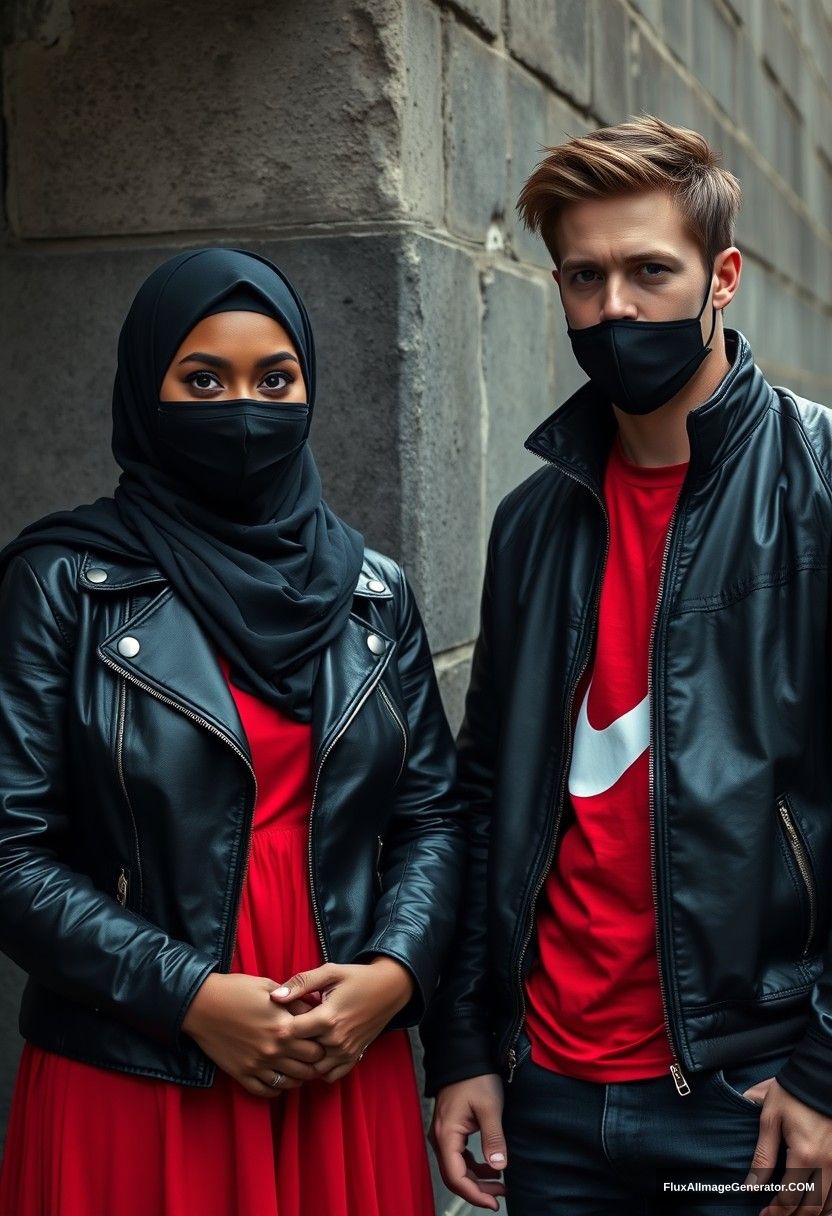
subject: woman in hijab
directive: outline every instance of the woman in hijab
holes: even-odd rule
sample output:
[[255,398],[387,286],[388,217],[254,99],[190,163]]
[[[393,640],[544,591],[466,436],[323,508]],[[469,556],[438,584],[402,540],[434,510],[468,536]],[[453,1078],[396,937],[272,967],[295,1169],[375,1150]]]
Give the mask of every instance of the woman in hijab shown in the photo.
[[24,1216],[422,1216],[434,1212],[407,1026],[417,1022],[435,986],[458,902],[464,832],[453,796],[453,750],[420,617],[400,567],[372,550],[325,504],[308,437],[315,397],[315,352],[309,317],[297,292],[277,267],[251,252],[207,248],[176,255],[141,286],[122,329],[113,400],[113,452],[123,472],[113,497],[49,516],[26,528],[0,555],[0,945],[29,975],[19,1019],[24,1039],[0,1184],[0,1212]]

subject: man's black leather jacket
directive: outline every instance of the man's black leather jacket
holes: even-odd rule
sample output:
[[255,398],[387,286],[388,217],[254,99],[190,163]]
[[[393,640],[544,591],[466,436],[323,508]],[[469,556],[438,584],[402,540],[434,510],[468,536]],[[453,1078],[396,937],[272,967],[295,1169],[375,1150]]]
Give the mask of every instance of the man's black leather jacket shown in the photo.
[[[211,1085],[215,1066],[180,1028],[188,1005],[207,974],[231,963],[256,790],[250,752],[233,699],[206,635],[158,571],[51,544],[35,546],[10,559],[0,595],[0,947],[30,974],[19,1023],[23,1036],[45,1048],[94,1064],[197,1086]],[[353,962],[381,952],[402,961],[416,978],[416,995],[391,1025],[416,1021],[431,993],[452,932],[464,864],[464,830],[453,794],[454,754],[419,613],[399,566],[368,551],[346,628],[324,653],[314,693],[313,732],[316,771],[309,845],[309,877],[322,951],[333,962]],[[275,891],[274,917],[281,917],[280,893]]]
[[[778,1079],[794,1096],[832,1116],[832,694],[829,641],[829,557],[832,532],[832,412],[767,384],[743,335],[727,331],[731,369],[711,397],[687,417],[691,461],[669,529],[650,649],[651,732],[650,817],[659,973],[675,1080],[684,1093],[685,1074],[793,1050]],[[587,384],[532,434],[526,446],[547,464],[506,497],[497,510],[488,550],[480,630],[458,746],[459,790],[472,812],[469,877],[452,961],[423,1027],[428,1093],[467,1077],[500,1070],[508,1078],[524,1013],[522,983],[535,953],[534,908],[562,832],[574,691],[591,657],[608,538],[601,479],[615,428],[613,409]]]

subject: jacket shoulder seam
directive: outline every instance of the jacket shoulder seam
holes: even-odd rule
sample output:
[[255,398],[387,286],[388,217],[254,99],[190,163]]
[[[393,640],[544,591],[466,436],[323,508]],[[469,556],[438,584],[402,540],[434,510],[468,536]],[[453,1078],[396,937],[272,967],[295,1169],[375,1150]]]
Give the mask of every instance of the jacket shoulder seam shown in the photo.
[[781,394],[791,402],[794,409],[794,419],[802,439],[810,455],[814,465],[822,481],[831,502],[832,502],[832,483],[824,468],[820,457],[808,433],[801,416],[796,397],[790,390],[783,388],[777,388],[777,394]]
[[43,583],[34,568],[29,561],[25,554],[21,554],[21,560],[25,563],[43,596],[65,645],[69,650],[71,643],[60,617]]

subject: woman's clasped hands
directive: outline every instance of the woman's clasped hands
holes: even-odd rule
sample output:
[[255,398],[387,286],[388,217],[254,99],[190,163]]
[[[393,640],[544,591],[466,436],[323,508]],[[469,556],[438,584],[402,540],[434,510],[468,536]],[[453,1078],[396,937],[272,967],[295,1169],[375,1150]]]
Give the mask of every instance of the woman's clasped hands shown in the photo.
[[380,955],[363,964],[328,964],[296,975],[281,984],[265,977],[213,972],[209,974],[192,1001],[182,1027],[218,1067],[238,1081],[249,1092],[260,1097],[271,1097],[315,1079],[332,1083],[342,1078],[357,1064],[367,1047],[411,998],[415,985],[410,971],[392,957]]

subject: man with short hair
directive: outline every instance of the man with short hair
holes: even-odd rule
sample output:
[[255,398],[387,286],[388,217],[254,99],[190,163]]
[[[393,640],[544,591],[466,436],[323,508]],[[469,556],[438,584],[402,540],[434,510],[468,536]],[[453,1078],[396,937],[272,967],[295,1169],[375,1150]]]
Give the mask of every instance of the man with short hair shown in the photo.
[[[644,116],[553,147],[521,191],[519,212],[547,242],[575,356],[590,380],[532,434],[525,445],[546,464],[500,502],[489,543],[478,637],[459,740],[460,788],[470,808],[471,836],[467,897],[451,961],[423,1028],[428,1094],[437,1095],[432,1135],[446,1184],[476,1206],[497,1209],[504,1167],[509,1216],[658,1212],[673,1194],[686,1215],[737,1209],[726,1200],[672,1184],[778,1179],[782,1167],[801,1167],[815,1190],[782,1193],[771,1212],[819,1212],[832,1184],[832,931],[832,700],[829,676],[829,555],[832,536],[832,414],[766,381],[743,334],[723,327],[723,312],[739,288],[742,258],[733,242],[740,187],[699,134]],[[776,1200],[770,1188],[737,1196],[742,1210],[759,1211]],[[475,1161],[465,1142],[481,1130],[485,1162]]]

